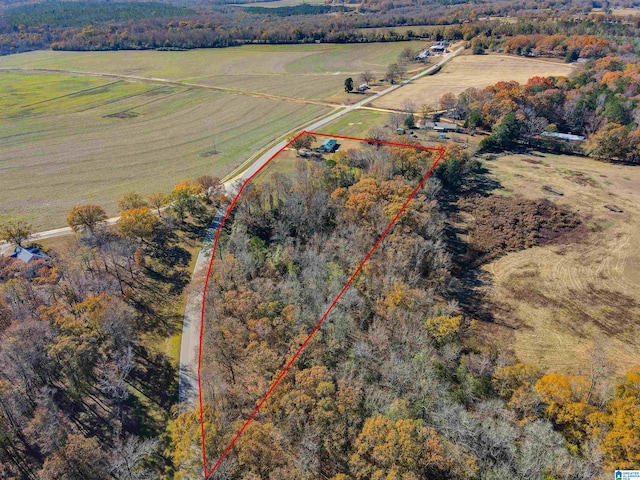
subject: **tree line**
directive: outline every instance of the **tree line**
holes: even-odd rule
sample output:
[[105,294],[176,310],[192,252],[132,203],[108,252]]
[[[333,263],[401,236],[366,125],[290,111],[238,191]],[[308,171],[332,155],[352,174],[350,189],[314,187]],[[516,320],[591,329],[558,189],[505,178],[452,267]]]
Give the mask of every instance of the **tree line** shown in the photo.
[[[191,253],[185,248],[197,244],[219,204],[227,201],[216,178],[202,177],[197,181],[183,181],[168,195],[158,193],[145,197],[133,192],[120,198],[121,220],[116,226],[105,226],[106,212],[95,204],[78,205],[71,210],[66,220],[78,236],[67,247],[47,250],[49,259],[27,262],[0,256],[0,448],[0,477],[30,479],[115,479],[140,480],[172,475],[171,455],[164,454],[168,444],[167,426],[176,413],[178,371],[174,362],[161,346],[182,328],[181,295],[189,281]],[[0,229],[0,239],[26,245],[31,228],[26,222],[6,222]]]
[[[301,7],[301,15],[281,17],[275,13],[221,6],[205,8],[196,16],[174,7],[157,9],[139,6],[135,3],[115,4],[98,11],[94,17],[81,1],[77,6],[32,6],[10,9],[7,15],[0,17],[0,55],[40,48],[52,48],[62,50],[100,50],[226,47],[248,43],[262,43],[277,44],[318,42],[349,43],[408,40],[418,38],[433,40],[469,39],[478,48],[492,48],[502,43],[505,37],[537,34],[542,35],[565,34],[606,36],[620,38],[637,39],[639,26],[636,20],[604,14],[585,15],[591,8],[592,2],[571,1],[542,3],[506,2],[496,0],[485,4],[465,3],[451,5],[447,2],[396,2],[369,2],[350,10],[326,13],[304,14],[309,7]],[[73,25],[62,19],[56,9],[78,9]],[[514,23],[488,19],[494,15],[518,15],[521,19]],[[402,33],[368,27],[417,26]],[[430,25],[438,28],[420,28],[425,25]],[[286,8],[281,14],[288,15]]]

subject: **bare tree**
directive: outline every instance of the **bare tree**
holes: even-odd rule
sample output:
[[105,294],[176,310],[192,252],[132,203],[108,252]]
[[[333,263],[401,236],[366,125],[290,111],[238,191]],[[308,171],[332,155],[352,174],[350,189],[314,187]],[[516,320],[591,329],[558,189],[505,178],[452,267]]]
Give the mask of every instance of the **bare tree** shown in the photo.
[[416,103],[410,100],[405,100],[402,105],[402,108],[405,113],[409,115],[414,115],[416,112],[418,107],[417,107]]
[[391,113],[389,118],[389,122],[394,129],[398,129],[399,128],[403,125],[406,115],[400,112],[395,112]]
[[457,97],[453,93],[449,92],[444,94],[440,98],[440,108],[447,111],[451,110],[455,108],[457,103]]
[[364,83],[368,84],[372,82],[373,82],[374,78],[375,78],[373,73],[369,70],[365,70],[360,74],[359,79]]
[[144,463],[151,456],[155,454],[159,444],[158,439],[150,439],[142,440],[138,437],[130,436],[124,442],[119,442],[114,449],[110,465],[110,472],[117,480],[151,480],[157,478],[157,473],[150,469],[145,467]]
[[386,74],[385,78],[392,84],[402,76],[406,71],[405,67],[396,63],[390,64],[387,68]]

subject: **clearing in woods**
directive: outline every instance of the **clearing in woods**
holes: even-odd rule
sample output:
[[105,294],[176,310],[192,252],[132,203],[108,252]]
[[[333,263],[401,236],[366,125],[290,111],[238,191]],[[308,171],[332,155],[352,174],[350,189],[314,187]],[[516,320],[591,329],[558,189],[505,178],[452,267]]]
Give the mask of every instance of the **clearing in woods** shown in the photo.
[[[580,157],[548,154],[508,155],[482,163],[503,186],[496,193],[508,195],[519,194],[531,199],[547,198],[559,204],[565,204],[581,215],[589,230],[588,235],[576,243],[549,245],[507,254],[483,267],[487,281],[484,290],[490,302],[498,306],[495,324],[482,323],[481,330],[515,351],[519,359],[551,371],[575,371],[587,373],[593,348],[603,349],[622,375],[631,366],[640,364],[640,252],[634,247],[640,234],[640,213],[636,210],[640,200],[640,169],[630,166],[614,165]],[[542,189],[549,186],[565,194],[559,197]],[[612,212],[604,205],[616,205],[623,213]]]
[[167,192],[180,180],[205,174],[221,176],[228,174],[251,154],[286,132],[331,110],[324,106],[293,103],[199,89],[124,82],[104,79],[58,75],[31,75],[0,73],[0,90],[12,93],[0,99],[0,218],[18,217],[31,221],[37,230],[63,226],[67,212],[73,205],[89,202],[101,204],[110,216],[116,214],[116,199],[127,191],[138,191],[143,194],[159,191]]
[[441,71],[434,75],[423,77],[375,101],[372,106],[383,108],[400,109],[408,101],[417,105],[428,104],[435,106],[440,97],[447,92],[458,94],[470,87],[481,88],[494,84],[499,81],[509,81],[514,80],[524,84],[532,76],[567,76],[573,71],[574,67],[570,65],[549,60],[544,60],[501,55],[462,55],[454,58],[442,67]]

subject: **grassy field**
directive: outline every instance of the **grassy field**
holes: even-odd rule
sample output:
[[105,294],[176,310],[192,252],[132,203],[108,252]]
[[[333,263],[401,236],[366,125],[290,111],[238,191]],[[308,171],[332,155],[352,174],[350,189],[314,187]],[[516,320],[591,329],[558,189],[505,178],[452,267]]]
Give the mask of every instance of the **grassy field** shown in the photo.
[[365,70],[370,70],[378,75],[384,73],[388,64],[395,62],[400,52],[408,46],[417,49],[425,45],[423,41],[358,44],[257,45],[220,49],[201,49],[177,52],[151,51],[73,52],[39,51],[0,57],[0,69],[45,69],[98,74],[111,74],[189,82],[198,84],[275,94],[296,98],[323,99],[342,91],[345,77],[356,75]]
[[362,109],[353,111],[322,127],[322,133],[364,138],[372,128],[381,127],[387,123],[389,118],[389,113]]
[[445,93],[450,92],[458,94],[470,87],[482,88],[500,81],[514,80],[524,84],[532,76],[567,76],[573,71],[573,67],[566,64],[550,61],[501,55],[470,55],[456,57],[446,64],[438,74],[424,77],[376,101],[374,106],[384,108],[401,108],[406,101],[411,101],[417,105],[428,104],[435,105],[436,101]]
[[[509,254],[483,267],[491,280],[486,290],[489,300],[500,306],[497,323],[507,327],[483,324],[484,331],[501,339],[513,349],[521,360],[555,371],[585,371],[589,366],[590,352],[595,348],[605,349],[608,357],[621,371],[640,363],[640,252],[635,246],[640,235],[640,214],[637,209],[640,198],[640,170],[634,167],[613,165],[579,157],[543,154],[535,156],[510,155],[482,163],[502,185],[501,193],[508,195],[520,194],[533,199],[545,197],[569,206],[580,214],[589,227],[589,234],[577,243],[539,247]],[[549,194],[541,188],[548,185],[564,193],[562,197]],[[604,207],[612,204],[622,209],[624,213],[613,213]]]
[[[146,194],[157,190],[166,191],[182,179],[206,174],[224,176],[256,150],[285,132],[330,110],[321,106],[290,103],[205,90],[118,82],[106,82],[102,79],[55,76],[0,74],[1,91],[17,92],[22,100],[17,105],[12,95],[1,96],[0,123],[0,218],[19,217],[31,221],[38,230],[63,226],[66,212],[76,203],[93,202],[103,205],[111,215],[116,213],[115,200],[124,193],[133,190]],[[82,93],[70,95],[78,87]],[[100,87],[87,93],[86,88]]]

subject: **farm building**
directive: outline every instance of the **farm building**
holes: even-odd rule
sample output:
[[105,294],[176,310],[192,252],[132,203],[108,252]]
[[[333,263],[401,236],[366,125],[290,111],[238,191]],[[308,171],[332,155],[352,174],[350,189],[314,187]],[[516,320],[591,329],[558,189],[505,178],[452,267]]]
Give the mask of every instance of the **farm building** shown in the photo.
[[440,45],[434,45],[430,47],[430,51],[434,53],[444,53],[446,49],[447,48],[443,45],[439,44]]
[[327,139],[318,149],[327,153],[334,153],[338,146],[337,140],[333,139]]
[[439,132],[456,132],[460,129],[455,123],[441,122],[430,122],[429,121],[425,122],[419,123],[418,128],[438,131]]
[[357,91],[358,89],[358,92],[362,93],[367,90],[370,89],[370,86],[366,83],[359,85]]
[[585,137],[578,135],[561,133],[553,132],[542,132],[542,136],[550,137],[555,139],[573,142],[581,141],[585,140]]
[[38,249],[34,247],[28,247],[16,246],[13,252],[9,255],[10,257],[21,261],[25,263],[29,263],[33,261],[42,260],[47,260],[50,258]]
[[418,61],[424,60],[430,56],[430,54],[429,50],[425,50],[419,54],[415,57],[415,60]]

